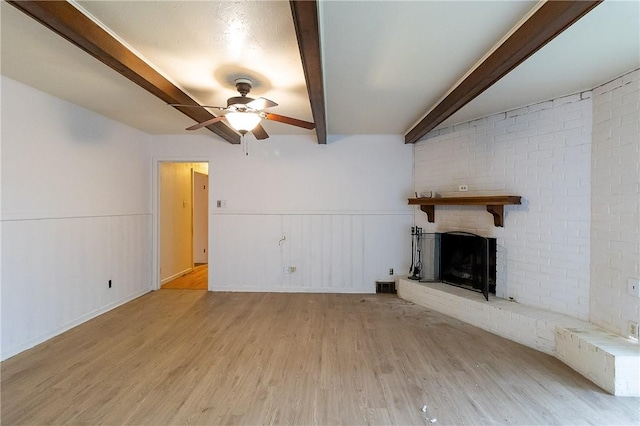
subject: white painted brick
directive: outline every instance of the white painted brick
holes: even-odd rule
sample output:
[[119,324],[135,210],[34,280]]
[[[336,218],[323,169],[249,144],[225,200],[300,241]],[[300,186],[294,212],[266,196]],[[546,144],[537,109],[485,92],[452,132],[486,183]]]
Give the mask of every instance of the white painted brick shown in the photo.
[[556,122],[567,121],[582,118],[583,114],[581,109],[572,108],[567,111],[560,113],[557,108],[555,111],[557,112],[553,117],[553,121]]
[[515,119],[512,117],[507,117],[502,120],[498,121],[493,122],[494,128],[507,127],[515,123]]
[[[637,244],[625,244],[621,236],[627,235],[639,222],[637,209],[627,214],[624,200],[638,199],[638,161],[639,141],[637,121],[640,114],[639,108],[640,96],[638,89],[640,82],[638,69],[618,79],[594,89],[594,123],[592,161],[593,174],[592,185],[592,202],[594,209],[591,238],[600,241],[610,241],[609,245],[593,244],[591,250],[591,258],[602,260],[592,264],[592,288],[590,301],[591,321],[621,334],[625,333],[627,320],[638,319],[638,298],[632,301],[626,297],[626,277],[640,276],[640,251]],[[621,151],[621,143],[632,148],[630,152]]]
[[553,100],[553,104],[554,108],[571,103],[577,102],[581,100],[580,94],[572,94],[574,95],[570,95],[559,98]]
[[587,99],[588,99],[592,98],[593,94],[592,91],[585,91],[580,94],[582,100]]
[[597,104],[593,110],[595,115],[600,115],[605,114],[605,118],[610,119],[612,116],[611,111],[616,108],[620,107],[623,103],[621,97],[614,97],[612,93],[609,93],[610,97],[609,101],[603,101]]
[[549,109],[553,107],[553,101],[545,101],[547,102],[543,102],[528,106],[527,108],[528,112],[533,113],[546,109]]
[[612,92],[610,91],[606,91],[602,90],[602,86],[599,87],[595,88],[594,87],[593,94],[593,98],[592,96],[594,107],[595,107],[602,103],[610,101],[612,98]]
[[516,124],[521,123],[527,123],[533,120],[534,120],[538,119],[539,114],[536,112],[532,113],[530,113],[522,115],[516,116],[514,117],[515,119]]
[[553,124],[553,117],[549,116],[548,117],[536,118],[534,118],[528,121],[528,127],[531,128],[537,128],[545,125],[549,125]]
[[[623,98],[627,95],[634,94],[639,90],[639,86],[638,82],[631,81],[631,82],[622,85],[614,89],[612,95],[612,99]],[[634,97],[626,98],[631,101],[638,98]],[[624,98],[623,101],[624,104]]]
[[565,120],[564,123],[564,129],[582,128],[587,127],[590,134],[591,130],[591,118],[587,118],[581,117],[575,119],[569,120]]
[[622,76],[623,82],[624,84],[632,82],[635,82],[635,84],[640,84],[640,69],[636,70],[626,74],[626,75]]
[[515,110],[513,110],[506,112],[506,117],[513,117],[523,115],[528,113],[529,112],[527,107],[523,107]]
[[487,117],[487,123],[494,123],[498,121],[504,120],[506,117],[506,113],[498,113],[500,114],[495,114]]
[[557,132],[557,131],[561,131],[563,128],[563,123],[561,122],[555,122],[555,123],[544,125],[539,126],[538,129],[537,133],[540,135]]
[[618,78],[614,80],[613,80],[594,89],[594,95],[597,96],[604,93],[609,92],[623,85],[624,84],[623,79],[624,78]]
[[481,125],[485,125],[489,122],[488,121],[486,117],[485,117],[469,122],[469,125],[473,127],[477,127]]
[[[423,150],[416,149],[416,188],[427,187],[437,191],[456,190],[459,183],[484,185],[473,189],[504,188],[523,197],[524,205],[508,211],[506,226],[500,229],[494,228],[490,216],[480,208],[437,208],[435,229],[446,231],[455,228],[497,235],[505,254],[499,258],[499,290],[542,309],[559,309],[565,303],[564,312],[577,318],[588,318],[590,309],[592,321],[600,321],[612,330],[622,332],[631,314],[637,315],[637,304],[622,310],[623,300],[607,295],[612,286],[623,286],[627,278],[614,279],[638,274],[640,267],[607,245],[594,247],[586,241],[618,241],[629,235],[630,221],[637,218],[637,202],[631,211],[619,208],[630,191],[637,191],[638,127],[633,115],[638,103],[638,72],[634,71],[618,80],[589,91],[533,105],[506,113],[497,114],[469,123],[469,128],[446,129],[426,143]],[[564,287],[554,297],[561,297],[553,302],[545,300],[545,286],[553,283]],[[608,260],[599,269],[593,266],[600,257]],[[631,146],[631,151],[614,150],[622,144]],[[535,134],[517,133],[532,128]],[[542,239],[562,235],[560,240]],[[599,225],[589,232],[590,223]],[[527,129],[519,127],[527,122]],[[543,257],[540,251],[549,252]]]
[[528,129],[529,127],[527,121],[519,121],[521,122],[517,122],[514,124],[507,126],[507,130],[506,128],[507,133],[513,133],[522,130]]
[[453,129],[456,132],[468,129],[470,128],[470,123],[468,122],[463,122],[465,123],[461,123],[454,126]]

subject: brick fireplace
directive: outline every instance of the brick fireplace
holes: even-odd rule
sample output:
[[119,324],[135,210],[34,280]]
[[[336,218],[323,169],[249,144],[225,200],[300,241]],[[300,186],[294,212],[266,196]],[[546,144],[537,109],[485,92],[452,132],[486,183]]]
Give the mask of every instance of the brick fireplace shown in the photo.
[[[517,194],[522,196],[522,205],[504,207],[504,227],[495,227],[491,216],[478,206],[439,206],[434,223],[428,222],[425,214],[416,208],[414,223],[428,233],[462,231],[497,239],[496,301],[547,315],[560,315],[578,323],[564,339],[575,342],[586,341],[588,333],[575,332],[592,328],[627,341],[628,322],[639,322],[640,299],[627,293],[627,279],[640,279],[640,235],[638,215],[640,203],[637,190],[640,179],[638,170],[640,98],[640,70],[635,70],[594,89],[433,131],[415,146],[414,192],[432,191],[448,196],[455,196],[459,185],[469,186],[467,194]],[[553,341],[546,351],[560,357],[555,340],[557,330],[549,329],[537,338]],[[577,352],[572,367],[581,372],[588,371]],[[628,348],[637,362],[638,345],[631,342]],[[536,323],[541,320],[526,314],[523,321]],[[514,314],[505,315],[504,321],[514,322]]]

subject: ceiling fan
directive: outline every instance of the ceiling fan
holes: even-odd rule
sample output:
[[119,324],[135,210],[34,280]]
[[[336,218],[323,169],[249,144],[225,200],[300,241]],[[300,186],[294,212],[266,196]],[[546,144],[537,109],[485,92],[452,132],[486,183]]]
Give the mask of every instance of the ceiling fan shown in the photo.
[[200,105],[168,104],[175,107],[213,108],[222,111],[227,111],[225,115],[218,116],[213,118],[186,128],[186,130],[196,130],[222,120],[226,119],[233,128],[243,135],[251,131],[257,139],[267,139],[269,136],[260,124],[261,119],[276,121],[295,126],[307,129],[315,129],[314,123],[264,111],[262,110],[276,106],[279,104],[265,98],[254,99],[246,96],[250,91],[252,86],[251,80],[247,78],[239,78],[235,80],[235,85],[240,95],[227,99],[227,107]]

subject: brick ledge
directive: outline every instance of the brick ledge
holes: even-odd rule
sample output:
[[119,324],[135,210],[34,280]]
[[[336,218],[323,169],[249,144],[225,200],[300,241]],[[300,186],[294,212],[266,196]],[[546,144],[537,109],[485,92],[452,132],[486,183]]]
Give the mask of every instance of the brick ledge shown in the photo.
[[639,381],[640,347],[637,343],[608,332],[590,323],[564,315],[522,305],[508,300],[492,297],[487,302],[481,294],[441,283],[425,283],[399,278],[397,284],[398,296],[404,299],[471,324],[485,330],[554,356],[611,394],[622,396],[640,396]]

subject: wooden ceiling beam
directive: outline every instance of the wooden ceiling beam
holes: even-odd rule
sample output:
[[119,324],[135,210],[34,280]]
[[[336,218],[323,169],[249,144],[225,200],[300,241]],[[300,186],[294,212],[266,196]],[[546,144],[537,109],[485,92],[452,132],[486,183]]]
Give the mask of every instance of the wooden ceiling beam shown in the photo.
[[[124,45],[67,1],[7,1],[7,2],[39,22],[146,90],[167,103],[198,105],[198,103],[136,55]],[[231,143],[236,144],[240,143],[240,136],[221,121],[206,127],[211,131]],[[177,108],[183,113],[196,121],[201,122],[216,117],[204,108]]]
[[306,82],[313,116],[316,128],[317,139],[319,144],[326,144],[327,138],[327,129],[325,113],[325,105],[323,79],[318,16],[318,5],[316,0],[302,1],[290,0],[290,4]]
[[429,132],[483,92],[548,43],[599,4],[603,0],[591,1],[582,0],[568,1],[548,0],[540,7],[499,46],[446,96],[430,110],[422,120],[407,132],[405,136],[405,143],[416,143]]

